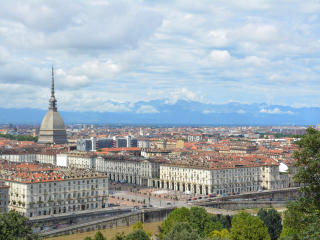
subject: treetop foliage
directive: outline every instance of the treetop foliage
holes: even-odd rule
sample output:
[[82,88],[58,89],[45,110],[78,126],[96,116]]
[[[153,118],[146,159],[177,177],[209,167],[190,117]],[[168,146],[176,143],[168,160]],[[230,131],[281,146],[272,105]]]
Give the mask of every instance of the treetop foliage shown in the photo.
[[282,220],[280,214],[273,208],[269,209],[260,209],[257,214],[259,218],[263,221],[266,226],[267,226],[268,230],[271,240],[275,240],[278,239],[281,233],[282,229]]
[[37,142],[38,138],[39,137],[35,137],[28,135],[18,135],[14,136],[16,135],[6,134],[0,134],[0,137],[3,137],[11,140],[22,141],[32,141]]
[[270,240],[270,235],[269,237],[268,229],[261,219],[258,217],[253,216],[248,213],[244,212],[241,212],[233,217],[232,220],[232,226],[230,232],[230,236],[232,240]]
[[15,211],[10,211],[7,213],[0,214],[0,240],[18,239],[29,240],[38,239],[38,238],[37,234],[34,234],[32,230],[32,226],[33,225],[29,224],[28,219],[17,212]]

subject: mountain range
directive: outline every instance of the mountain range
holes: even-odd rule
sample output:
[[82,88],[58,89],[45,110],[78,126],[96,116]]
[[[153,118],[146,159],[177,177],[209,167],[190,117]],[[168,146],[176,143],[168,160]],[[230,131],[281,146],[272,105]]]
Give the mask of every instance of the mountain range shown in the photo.
[[[222,104],[209,104],[187,100],[180,100],[173,102],[166,100],[153,100],[151,101],[141,101],[133,104],[127,103],[108,102],[109,106],[112,106],[112,111],[105,109],[99,112],[90,110],[82,112],[70,111],[60,111],[61,114],[66,124],[79,123],[110,124],[139,124],[143,125],[150,124],[161,125],[159,124],[172,125],[314,125],[320,123],[320,108],[316,107],[304,107],[296,108],[288,106],[275,105],[271,105],[263,103],[259,104],[244,104],[233,102]],[[29,124],[40,124],[47,110],[27,108],[17,109],[0,108],[0,123]],[[116,113],[114,109],[120,109]]]

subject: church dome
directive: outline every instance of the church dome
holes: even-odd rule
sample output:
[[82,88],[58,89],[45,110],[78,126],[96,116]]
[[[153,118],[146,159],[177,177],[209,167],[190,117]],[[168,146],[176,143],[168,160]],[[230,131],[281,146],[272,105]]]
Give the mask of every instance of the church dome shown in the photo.
[[54,111],[50,109],[45,116],[42,121],[41,125],[40,130],[65,130],[65,127],[64,122],[59,112],[55,111]]

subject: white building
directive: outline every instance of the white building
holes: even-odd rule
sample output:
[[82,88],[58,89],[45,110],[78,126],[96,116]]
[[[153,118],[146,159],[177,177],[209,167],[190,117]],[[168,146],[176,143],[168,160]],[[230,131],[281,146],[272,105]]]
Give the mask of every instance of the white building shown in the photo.
[[230,193],[250,192],[257,191],[261,189],[277,189],[289,187],[294,185],[291,175],[289,174],[284,175],[279,172],[279,165],[267,165],[245,166],[229,168],[224,168],[218,169],[206,167],[185,166],[164,164],[160,166],[160,177],[159,184],[161,188],[184,192],[190,192],[196,194],[202,194],[206,195],[212,193],[219,194]]
[[10,201],[9,206],[9,210],[14,210],[28,217],[57,214],[70,212],[71,213],[89,209],[100,209],[106,207],[108,194],[108,180],[107,175],[90,171],[83,171],[58,168],[52,166],[26,163],[22,164],[1,161],[0,177],[9,187],[9,195]]
[[13,162],[30,162],[46,163],[56,165],[56,155],[54,154],[43,154],[45,153],[37,154],[31,154],[27,153],[29,154],[4,154],[0,155],[0,159],[4,159]]
[[125,182],[145,186],[150,186],[150,180],[154,178],[158,178],[160,170],[160,163],[152,160],[140,158],[125,158],[121,159],[118,157],[98,157],[96,160],[96,171],[102,172],[106,172],[109,176],[109,180],[116,181]]
[[0,214],[3,213],[8,212],[9,198],[9,186],[4,183],[6,182],[2,181],[0,183]]
[[84,152],[72,152],[67,154],[67,166],[73,168],[91,169],[95,169],[96,163],[96,155],[94,154]]

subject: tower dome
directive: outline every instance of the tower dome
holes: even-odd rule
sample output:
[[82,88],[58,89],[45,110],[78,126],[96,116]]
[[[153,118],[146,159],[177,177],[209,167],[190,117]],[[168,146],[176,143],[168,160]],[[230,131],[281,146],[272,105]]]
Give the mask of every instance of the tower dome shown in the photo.
[[53,144],[63,144],[67,143],[66,132],[64,122],[62,118],[57,109],[55,96],[54,91],[54,77],[53,66],[52,69],[52,77],[51,96],[49,102],[49,109],[42,121],[40,128],[38,143]]

